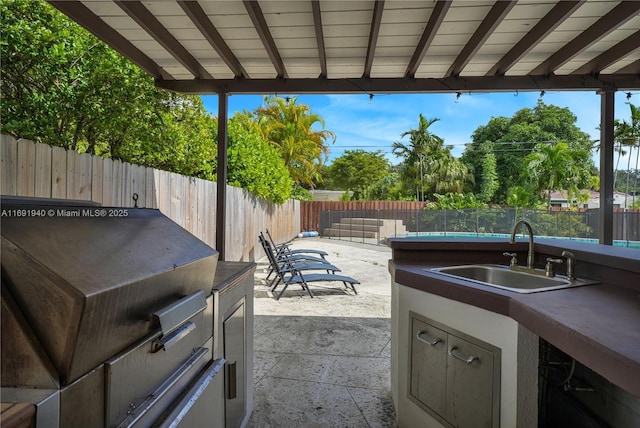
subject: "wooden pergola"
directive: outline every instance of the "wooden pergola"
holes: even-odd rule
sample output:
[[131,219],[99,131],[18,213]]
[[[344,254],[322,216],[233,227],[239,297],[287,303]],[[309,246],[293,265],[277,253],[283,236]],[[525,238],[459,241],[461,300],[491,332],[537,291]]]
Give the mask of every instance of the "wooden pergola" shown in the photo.
[[495,1],[335,0],[195,0],[187,1],[165,0],[128,1],[114,0],[48,0],[57,8],[135,63],[154,78],[158,87],[189,94],[217,94],[219,98],[217,248],[223,260],[225,250],[226,170],[228,94],[377,93],[438,93],[563,90],[593,91],[601,97],[600,174],[601,196],[599,242],[611,245],[613,240],[613,129],[615,92],[640,89],[640,1],[530,0]]

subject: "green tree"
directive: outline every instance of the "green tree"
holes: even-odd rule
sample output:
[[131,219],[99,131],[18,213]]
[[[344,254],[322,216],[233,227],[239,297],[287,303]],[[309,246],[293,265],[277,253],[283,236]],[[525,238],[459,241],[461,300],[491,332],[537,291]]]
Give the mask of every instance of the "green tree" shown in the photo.
[[99,154],[120,158],[129,162],[210,180],[214,180],[216,176],[217,164],[217,121],[206,112],[199,97],[185,98],[176,95],[175,100],[170,97],[166,108],[157,110],[155,128],[147,130],[147,134],[134,139],[121,140],[118,146],[112,145],[111,150],[118,150],[115,157],[113,151]]
[[367,190],[367,198],[371,200],[414,200],[414,198],[409,198],[403,195],[401,178],[399,173],[394,171],[375,182]]
[[568,109],[546,104],[539,100],[534,108],[525,108],[518,111],[511,118],[501,117],[492,118],[486,125],[478,127],[472,135],[472,143],[465,150],[461,159],[474,173],[474,193],[481,193],[484,179],[482,175],[486,143],[493,143],[493,150],[496,160],[496,172],[500,180],[492,202],[506,202],[508,189],[512,187],[528,187],[529,176],[522,166],[522,160],[540,144],[553,144],[559,142],[567,142],[570,148],[580,154],[579,159],[575,159],[581,170],[587,170],[591,174],[595,174],[595,167],[591,158],[592,143],[589,136],[576,126],[577,117]]
[[494,144],[490,142],[481,143],[481,148],[485,153],[482,159],[481,167],[482,167],[480,191],[480,199],[487,203],[491,202],[495,194],[499,187],[499,178],[497,172],[497,163],[495,154],[493,151]]
[[528,174],[535,190],[540,193],[547,192],[547,208],[551,208],[551,192],[555,190],[568,190],[568,200],[572,201],[578,194],[581,187],[588,182],[590,176],[589,172],[581,168],[580,160],[583,155],[575,149],[571,149],[568,144],[563,142],[555,144],[539,144],[534,151],[524,159],[524,167]]
[[485,207],[487,205],[481,201],[472,193],[465,193],[467,194],[449,192],[445,194],[434,194],[435,201],[428,201],[425,205],[425,209],[432,210],[459,210],[473,208]]
[[[628,194],[633,190],[634,196],[638,183],[638,170],[640,158],[640,107],[634,105],[629,102],[630,112],[630,121],[624,120],[621,122],[616,120],[614,134],[615,142],[618,143],[620,155],[618,163],[623,154],[627,154],[627,167],[625,177],[624,184],[620,183],[616,180],[616,187]],[[634,149],[635,151],[635,169],[631,170],[631,161]],[[635,196],[633,202],[635,204]]]
[[0,44],[2,67],[2,132],[19,137],[75,150],[210,179],[215,161],[215,141],[211,119],[205,112],[199,97],[179,95],[156,89],[152,79],[136,66],[42,0],[5,0],[0,5],[3,19],[3,32]]
[[[3,32],[0,42],[2,69],[2,132],[43,143],[206,179],[215,179],[217,164],[217,121],[205,111],[200,97],[183,95],[156,89],[152,79],[136,66],[42,0],[5,0],[0,5],[3,22]],[[280,203],[290,197],[293,183],[278,151],[262,138],[259,126],[250,112],[229,123],[228,183],[243,187],[257,195]]]
[[329,173],[329,166],[323,163],[323,164],[318,166],[318,174],[320,178],[315,184],[315,188],[317,189],[334,190],[338,188],[333,184],[331,177]]
[[532,206],[535,199],[532,197],[532,193],[530,189],[520,186],[513,186],[508,189],[507,194],[506,204],[510,207],[520,208]]
[[238,117],[234,116],[229,122],[228,135],[228,174],[227,183],[234,186],[243,188],[251,192],[256,196],[281,204],[291,197],[293,188],[293,182],[278,150],[267,142],[262,137],[255,129],[248,128],[241,115]]
[[[328,140],[335,141],[335,134],[328,130],[324,129],[325,123],[323,118],[313,113],[308,105],[297,103],[297,98],[283,98],[275,96],[265,97],[265,104],[254,112],[264,138],[278,148],[291,176],[297,185],[315,186],[315,182],[321,179],[318,168],[326,161],[329,151],[327,144]],[[314,127],[319,125],[321,129],[316,131]]]
[[423,200],[430,195],[437,192],[461,192],[468,178],[468,170],[462,163],[451,155],[451,147],[444,147],[444,139],[430,132],[429,128],[440,119],[435,118],[428,120],[420,113],[417,128],[404,132],[401,137],[409,136],[409,145],[401,142],[393,142],[392,149],[394,155],[403,159],[400,171],[403,183],[403,191],[406,196],[415,194],[417,199]]
[[355,150],[346,150],[343,155],[335,159],[328,168],[328,173],[335,188],[339,190],[353,190],[353,194],[352,199],[359,200],[366,197],[367,188],[385,176],[389,174],[389,163],[382,151],[370,152],[360,149]]
[[[621,192],[627,192],[627,182],[631,183],[635,183],[640,181],[640,169],[632,169],[628,171],[626,170],[619,170],[615,171],[615,181],[616,185],[614,190]],[[629,189],[632,191],[638,187],[629,184]]]

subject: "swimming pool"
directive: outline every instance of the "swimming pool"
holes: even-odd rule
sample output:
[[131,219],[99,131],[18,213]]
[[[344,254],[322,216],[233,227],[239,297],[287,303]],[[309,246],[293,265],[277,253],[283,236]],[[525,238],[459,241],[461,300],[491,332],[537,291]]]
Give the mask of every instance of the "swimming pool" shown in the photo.
[[[442,238],[503,238],[507,240],[510,238],[510,234],[494,233],[453,232],[412,232],[398,237],[404,237],[408,238],[415,237]],[[566,240],[585,243],[595,244],[599,243],[598,239],[588,238],[545,236],[540,236],[536,235],[536,238]],[[619,247],[625,247],[637,249],[640,249],[640,241],[632,241],[614,240],[612,245]]]

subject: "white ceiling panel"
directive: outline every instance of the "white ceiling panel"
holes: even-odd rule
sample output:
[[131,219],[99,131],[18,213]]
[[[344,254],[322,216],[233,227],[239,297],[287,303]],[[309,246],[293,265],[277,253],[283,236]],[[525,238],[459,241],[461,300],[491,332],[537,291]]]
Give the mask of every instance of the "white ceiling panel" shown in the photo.
[[322,20],[323,26],[346,25],[358,25],[360,24],[370,26],[373,11],[367,11],[363,12],[359,11],[343,11],[341,12],[334,12],[322,13]]
[[547,2],[534,0],[530,2],[520,2],[514,6],[505,18],[503,23],[512,20],[542,19],[549,11],[551,11],[556,4],[556,2]]
[[[177,41],[216,81],[208,84],[208,91],[223,79],[226,88],[242,92],[242,82],[252,79],[267,79],[262,84],[275,87],[283,82],[282,76],[288,77],[288,88],[295,79],[316,79],[324,73],[329,85],[333,79],[396,78],[400,89],[415,86],[414,79],[447,79],[452,66],[463,67],[459,77],[479,77],[506,66],[506,77],[521,77],[550,66],[553,72],[536,78],[550,80],[549,85],[581,85],[585,79],[597,86],[599,81],[591,77],[572,74],[590,61],[608,51],[640,30],[640,2],[589,0],[570,12],[568,17],[545,37],[524,48],[518,45],[562,0],[518,0],[468,58],[459,56],[498,0],[454,0],[447,9],[434,1],[386,0],[378,21],[374,23],[375,0],[318,0],[323,32],[318,33],[314,21],[314,3],[310,0],[257,0],[257,9],[239,0],[196,0],[211,22],[210,42],[176,0],[131,0],[131,13],[136,14],[140,6],[144,7],[138,21],[148,11]],[[95,30],[109,43],[153,75],[157,81],[176,79],[192,82],[189,91],[197,91],[198,83],[180,62],[191,62],[182,49],[165,50],[162,46],[176,43],[170,38],[158,43],[167,33],[150,34],[112,0],[49,0],[57,7],[91,31]],[[621,51],[622,58],[599,73],[598,77],[606,87],[619,85],[618,71],[629,65],[636,67],[640,54],[637,49],[628,54],[628,47]],[[598,32],[605,33],[579,50],[563,48],[611,12],[612,29]],[[630,72],[638,68],[627,67],[630,73],[622,77],[625,86],[640,87],[638,75]],[[445,10],[435,30],[426,26],[438,10]],[[489,82],[502,90],[509,84],[494,79]],[[437,89],[444,86],[425,81],[421,86]],[[504,56],[515,48],[520,49],[511,59]],[[247,6],[258,16],[255,24],[250,16]],[[555,76],[571,76],[571,80],[553,80]],[[519,84],[536,79],[512,79]],[[220,54],[210,43],[220,43]],[[261,22],[266,23],[266,29],[257,29]],[[101,28],[91,28],[98,21]],[[369,40],[372,34],[378,35],[375,40]],[[460,79],[461,86],[469,84]]]

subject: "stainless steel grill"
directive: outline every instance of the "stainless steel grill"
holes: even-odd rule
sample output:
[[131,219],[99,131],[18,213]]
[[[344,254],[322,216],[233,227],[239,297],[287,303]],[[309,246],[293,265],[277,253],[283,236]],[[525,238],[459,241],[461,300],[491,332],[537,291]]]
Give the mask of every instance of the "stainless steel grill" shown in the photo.
[[[35,425],[74,427],[160,426],[172,420],[177,424],[203,412],[205,420],[214,421],[216,411],[223,417],[224,403],[215,403],[207,391],[225,380],[217,373],[224,361],[213,361],[213,298],[211,291],[219,254],[156,210],[144,209],[115,209],[50,201],[6,200],[2,200],[2,401],[31,403],[37,406]],[[195,404],[208,397],[210,401],[204,404]]]

